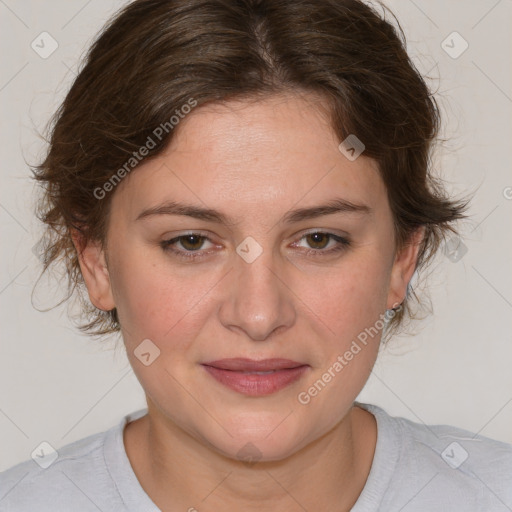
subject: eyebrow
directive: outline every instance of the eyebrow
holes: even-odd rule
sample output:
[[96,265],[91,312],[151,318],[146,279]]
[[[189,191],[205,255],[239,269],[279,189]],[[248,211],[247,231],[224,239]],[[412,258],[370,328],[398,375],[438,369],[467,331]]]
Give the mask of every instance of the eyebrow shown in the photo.
[[[234,221],[221,212],[213,209],[171,201],[143,210],[135,219],[139,220],[158,215],[173,215],[186,216],[201,220],[228,225],[235,225]],[[324,204],[311,207],[295,209],[288,212],[282,218],[281,223],[294,223],[319,217],[339,213],[353,213],[370,214],[372,210],[369,206],[362,204],[356,204],[341,198],[335,198]]]

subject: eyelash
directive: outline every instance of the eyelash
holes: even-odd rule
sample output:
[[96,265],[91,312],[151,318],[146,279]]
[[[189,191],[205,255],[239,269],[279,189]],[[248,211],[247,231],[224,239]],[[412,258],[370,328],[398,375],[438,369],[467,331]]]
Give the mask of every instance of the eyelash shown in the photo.
[[[160,245],[165,252],[170,252],[183,259],[191,261],[203,257],[208,254],[208,251],[201,251],[201,249],[194,251],[188,251],[176,250],[173,246],[183,238],[194,235],[209,241],[207,236],[197,232],[190,232],[171,239],[162,241]],[[327,235],[329,238],[328,244],[331,239],[338,243],[336,245],[328,250],[322,249],[309,249],[305,252],[307,256],[314,256],[314,257],[331,255],[342,251],[349,247],[351,243],[349,239],[332,233],[321,231],[312,231],[304,234],[299,240],[300,241],[309,235],[318,234]]]

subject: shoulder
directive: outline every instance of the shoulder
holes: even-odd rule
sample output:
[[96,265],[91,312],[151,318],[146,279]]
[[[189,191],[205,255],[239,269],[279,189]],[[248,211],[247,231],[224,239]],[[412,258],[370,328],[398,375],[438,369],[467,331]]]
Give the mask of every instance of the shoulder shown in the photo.
[[459,500],[470,500],[480,505],[483,510],[508,510],[512,505],[512,445],[491,439],[454,426],[444,425],[423,425],[401,418],[400,422],[404,433],[404,442],[402,460],[409,459],[409,467],[425,474],[425,466],[432,467],[432,478],[437,480],[433,488],[445,495],[445,500],[452,499],[454,504]]
[[81,510],[98,510],[89,497],[98,492],[97,486],[109,478],[107,468],[104,462],[103,448],[105,436],[117,426],[107,431],[92,435],[55,450],[45,443],[39,446],[34,452],[32,458],[14,466],[0,474],[0,512],[21,512],[37,510],[39,512],[68,510],[72,507]]
[[[386,498],[395,505],[406,499],[414,498],[416,504],[424,503],[431,507],[443,505],[458,509],[465,505],[464,510],[510,510],[512,506],[512,445],[485,437],[461,428],[448,425],[428,425],[400,417],[392,417],[377,406],[362,404],[375,415],[384,440],[394,440],[394,447],[396,454],[393,473]],[[419,506],[413,510],[428,510]],[[403,489],[407,489],[405,497]]]
[[471,476],[490,474],[504,477],[512,491],[512,445],[480,435],[458,427],[441,424],[428,425],[397,417],[396,419],[404,436],[404,453],[410,448],[415,453],[420,453],[436,464],[443,463],[440,467],[459,470],[459,473]]

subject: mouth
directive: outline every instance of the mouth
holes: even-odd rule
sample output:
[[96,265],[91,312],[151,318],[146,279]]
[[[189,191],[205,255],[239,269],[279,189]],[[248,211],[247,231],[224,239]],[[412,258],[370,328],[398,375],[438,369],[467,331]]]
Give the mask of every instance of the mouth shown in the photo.
[[210,376],[225,386],[240,393],[250,396],[262,396],[274,393],[290,385],[300,379],[310,369],[309,365],[287,359],[273,358],[275,359],[256,360],[241,358],[231,358],[202,363],[202,365]]

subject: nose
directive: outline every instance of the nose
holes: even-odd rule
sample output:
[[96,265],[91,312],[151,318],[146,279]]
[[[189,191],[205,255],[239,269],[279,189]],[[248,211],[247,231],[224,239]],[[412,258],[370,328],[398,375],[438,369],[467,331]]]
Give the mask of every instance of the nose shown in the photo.
[[219,312],[220,322],[227,328],[233,331],[241,331],[252,341],[265,341],[272,335],[290,328],[295,321],[296,313],[293,301],[293,293],[288,287],[285,281],[282,267],[272,263],[271,251],[264,251],[254,262],[248,263],[237,255],[234,270],[229,273],[230,281],[226,291],[226,296],[221,305]]

